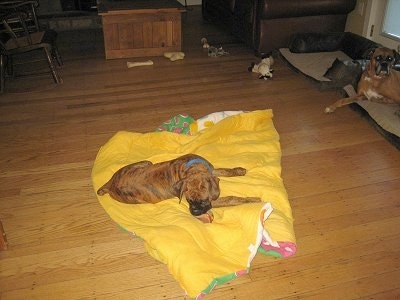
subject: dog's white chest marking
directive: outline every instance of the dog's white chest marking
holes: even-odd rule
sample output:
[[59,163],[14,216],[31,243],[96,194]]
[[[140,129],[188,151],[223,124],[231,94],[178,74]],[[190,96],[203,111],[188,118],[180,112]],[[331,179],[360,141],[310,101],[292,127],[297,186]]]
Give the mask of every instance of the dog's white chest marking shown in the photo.
[[384,97],[375,91],[371,89],[369,89],[364,92],[365,97],[369,100],[374,99],[380,99]]
[[367,76],[363,78],[365,79],[363,80],[370,82],[371,80],[371,78]]

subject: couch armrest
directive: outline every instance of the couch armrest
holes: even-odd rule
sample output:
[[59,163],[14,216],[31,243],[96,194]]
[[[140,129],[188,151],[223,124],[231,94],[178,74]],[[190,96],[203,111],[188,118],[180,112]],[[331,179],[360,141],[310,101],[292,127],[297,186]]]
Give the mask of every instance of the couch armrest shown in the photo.
[[342,42],[342,48],[341,50],[354,60],[365,59],[368,52],[372,49],[376,48],[381,47],[381,45],[370,40],[366,38],[350,32],[346,32]]
[[293,35],[289,43],[289,50],[294,53],[303,53],[324,52],[341,50],[350,57],[355,60],[365,59],[367,54],[370,50],[382,46],[366,38],[350,32],[337,32],[335,33],[302,33]]
[[294,5],[294,0],[259,0],[259,17],[262,19],[267,19],[286,18],[307,16],[320,15],[324,15],[347,14],[353,10],[357,0],[333,0],[329,1],[323,0],[296,0]]

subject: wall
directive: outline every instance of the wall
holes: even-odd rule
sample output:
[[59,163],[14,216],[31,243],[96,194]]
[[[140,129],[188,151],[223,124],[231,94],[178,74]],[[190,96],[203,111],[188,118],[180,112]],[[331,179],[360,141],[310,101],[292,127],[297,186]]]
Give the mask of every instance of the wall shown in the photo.
[[[347,20],[346,24],[345,31],[349,31],[360,35],[372,40],[389,48],[394,49],[398,49],[399,45],[398,40],[392,39],[387,37],[381,33],[381,23],[384,15],[386,0],[357,0],[356,8],[349,14]],[[373,34],[371,37],[371,27],[374,27]]]
[[349,14],[347,19],[345,31],[347,31],[355,33],[360,35],[365,36],[364,31],[364,25],[366,21],[366,16],[368,15],[367,10],[367,0],[357,0],[357,3],[355,9],[351,12]]
[[[43,14],[62,11],[61,2],[60,0],[54,1],[56,0],[39,0],[40,5],[39,6],[39,14]],[[186,0],[188,6],[189,5],[201,5],[201,0]],[[181,4],[185,5],[185,0],[178,0]]]
[[60,1],[50,0],[39,0],[39,6],[38,11],[39,15],[53,12],[57,12],[62,11],[61,3]]

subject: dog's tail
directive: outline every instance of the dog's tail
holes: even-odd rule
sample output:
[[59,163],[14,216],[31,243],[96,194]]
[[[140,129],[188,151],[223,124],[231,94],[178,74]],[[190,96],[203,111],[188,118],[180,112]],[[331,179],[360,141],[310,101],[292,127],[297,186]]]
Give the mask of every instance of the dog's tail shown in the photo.
[[102,196],[110,192],[110,181],[109,181],[106,183],[101,187],[97,190],[97,195]]

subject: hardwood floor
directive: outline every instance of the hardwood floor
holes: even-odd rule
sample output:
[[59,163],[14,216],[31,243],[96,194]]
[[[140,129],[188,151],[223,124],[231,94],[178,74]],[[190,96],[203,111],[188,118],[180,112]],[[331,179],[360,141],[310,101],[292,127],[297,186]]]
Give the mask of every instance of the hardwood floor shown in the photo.
[[[285,260],[258,254],[254,259],[250,273],[214,289],[205,299],[385,299],[399,299],[400,295],[400,158],[399,151],[385,140],[363,119],[349,108],[343,108],[330,115],[323,114],[324,108],[339,96],[335,91],[320,91],[309,81],[277,60],[273,79],[266,81],[247,71],[248,64],[257,60],[251,51],[211,25],[202,23],[198,7],[191,7],[184,18],[183,26],[185,59],[174,63],[162,57],[153,57],[154,66],[127,69],[126,62],[145,60],[149,58],[104,60],[100,43],[95,54],[77,53],[64,56],[65,64],[62,70],[63,84],[55,87],[49,77],[7,81],[7,93],[0,96],[0,219],[7,234],[10,249],[0,252],[0,296],[2,300],[25,299],[183,299],[185,294],[163,265],[146,254],[142,240],[120,231],[98,203],[90,179],[92,164],[100,147],[118,130],[143,132],[152,131],[162,122],[179,113],[187,113],[197,118],[215,111],[273,109],[275,126],[280,134],[282,151],[282,175],[293,210],[298,250],[296,255]],[[213,43],[221,43],[231,55],[210,59],[199,44],[204,35]]]

